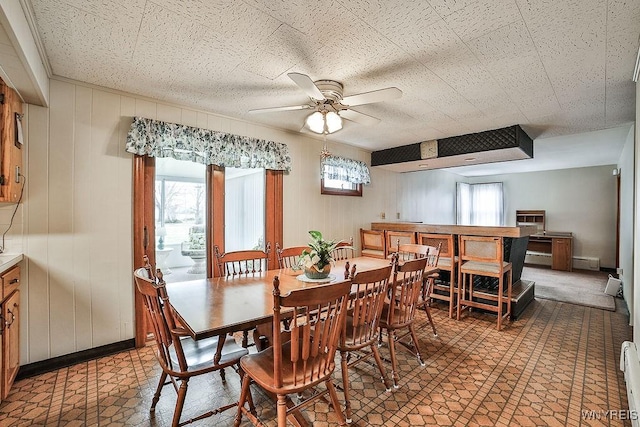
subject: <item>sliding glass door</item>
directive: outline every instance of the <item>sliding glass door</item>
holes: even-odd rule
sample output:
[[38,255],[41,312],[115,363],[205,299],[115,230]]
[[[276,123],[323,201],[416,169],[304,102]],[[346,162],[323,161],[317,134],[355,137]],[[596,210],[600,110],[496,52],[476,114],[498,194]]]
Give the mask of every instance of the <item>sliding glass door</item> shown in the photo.
[[156,158],[155,188],[155,248],[157,266],[163,270],[166,282],[181,281],[206,277],[206,210],[207,196],[205,180],[206,166],[202,164],[168,158]]
[[[133,266],[141,267],[144,254],[148,256],[152,265],[162,268],[167,282],[191,280],[201,277],[214,277],[217,273],[213,260],[213,247],[217,244],[222,252],[263,247],[268,241],[274,249],[276,243],[282,244],[282,231],[283,172],[263,169],[234,169],[164,158],[135,156],[133,164],[134,188],[133,212],[134,234]],[[141,347],[145,344],[150,332],[146,324],[142,299],[136,291],[135,307],[136,319],[136,346]],[[276,265],[275,252],[272,248],[270,256],[270,265]]]
[[225,168],[225,234],[224,239],[226,252],[241,250],[256,249],[265,250],[265,169],[247,169]]

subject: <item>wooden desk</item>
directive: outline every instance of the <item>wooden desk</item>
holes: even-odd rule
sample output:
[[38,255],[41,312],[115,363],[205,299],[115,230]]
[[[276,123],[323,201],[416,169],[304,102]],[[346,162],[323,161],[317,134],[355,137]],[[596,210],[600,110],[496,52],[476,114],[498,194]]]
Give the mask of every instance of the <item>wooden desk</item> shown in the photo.
[[[259,324],[271,322],[273,314],[273,278],[279,275],[281,294],[300,288],[314,286],[314,284],[300,281],[296,278],[303,271],[293,271],[289,269],[268,270],[260,274],[231,277],[220,277],[181,282],[166,283],[171,304],[194,340],[249,329]],[[356,265],[357,271],[371,270],[389,265],[389,260],[367,257],[359,257],[348,260],[351,266]],[[331,271],[338,281],[344,278],[345,261],[338,261]]]
[[572,232],[545,232],[534,234],[529,237],[529,242],[527,246],[528,251],[551,254],[552,264],[552,270],[572,271]]

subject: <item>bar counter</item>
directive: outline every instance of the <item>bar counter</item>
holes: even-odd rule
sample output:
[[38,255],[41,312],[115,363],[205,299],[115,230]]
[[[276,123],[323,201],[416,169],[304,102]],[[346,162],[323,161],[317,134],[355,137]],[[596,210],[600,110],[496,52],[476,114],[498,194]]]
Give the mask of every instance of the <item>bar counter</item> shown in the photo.
[[508,227],[502,226],[498,227],[494,226],[469,226],[441,224],[430,224],[403,222],[373,222],[370,227],[374,230],[407,231],[414,232],[463,235],[520,238],[535,234],[539,230],[534,226],[518,226]]
[[[502,237],[504,245],[504,260],[512,263],[512,307],[513,319],[517,318],[534,298],[534,281],[521,280],[521,276],[530,235],[536,234],[539,230],[534,226],[493,227],[483,226],[469,226],[442,224],[429,224],[406,222],[372,222],[371,229],[375,230],[398,231],[421,233],[454,234],[457,254],[457,236],[462,235]],[[492,282],[488,282],[487,288],[492,287]],[[482,283],[477,284],[482,287]]]

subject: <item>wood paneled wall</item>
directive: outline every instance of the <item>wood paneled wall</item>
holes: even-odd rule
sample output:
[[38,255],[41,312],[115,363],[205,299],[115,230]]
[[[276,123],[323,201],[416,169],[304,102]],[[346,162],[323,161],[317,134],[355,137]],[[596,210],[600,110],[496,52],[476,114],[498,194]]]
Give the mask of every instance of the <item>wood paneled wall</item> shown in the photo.
[[[381,212],[391,215],[396,209],[396,174],[378,169],[372,170],[372,185],[365,186],[363,198],[320,195],[319,155],[323,141],[296,133],[290,133],[189,109],[63,80],[51,79],[50,108],[27,105],[25,118],[26,138],[25,170],[27,178],[23,211],[24,224],[21,245],[26,257],[22,288],[21,363],[26,364],[132,338],[134,334],[132,263],[132,155],[125,152],[126,135],[134,115],[278,141],[289,145],[293,163],[293,172],[284,175],[284,219],[283,242],[284,246],[304,244],[308,241],[308,230],[321,230],[327,237],[359,240],[358,228],[380,219]],[[369,153],[358,148],[329,143],[328,148],[337,155],[369,162]],[[5,214],[0,210],[0,224]]]

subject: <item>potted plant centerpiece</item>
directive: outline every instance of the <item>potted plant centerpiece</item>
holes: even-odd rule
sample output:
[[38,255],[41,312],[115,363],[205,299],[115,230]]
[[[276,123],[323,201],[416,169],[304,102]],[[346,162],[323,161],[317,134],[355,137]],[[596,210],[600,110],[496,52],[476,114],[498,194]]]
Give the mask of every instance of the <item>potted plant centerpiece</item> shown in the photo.
[[302,254],[301,259],[305,271],[305,275],[310,279],[323,279],[329,276],[331,269],[331,265],[333,262],[332,253],[339,242],[334,240],[330,241],[324,240],[321,232],[311,230],[309,233],[312,239],[308,246],[310,250],[304,250]]

